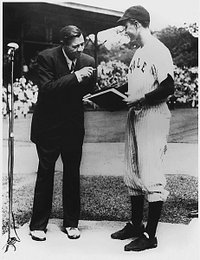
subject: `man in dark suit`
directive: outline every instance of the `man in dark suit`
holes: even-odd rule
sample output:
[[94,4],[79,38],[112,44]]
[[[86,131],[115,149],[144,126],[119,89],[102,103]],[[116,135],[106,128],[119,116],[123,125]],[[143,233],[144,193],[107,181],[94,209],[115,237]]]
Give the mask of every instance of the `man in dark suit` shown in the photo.
[[62,189],[63,199],[63,226],[69,238],[75,239],[80,237],[80,232],[78,228],[78,224],[80,212],[80,164],[82,153],[82,149],[84,134],[84,113],[82,99],[85,94],[93,91],[95,86],[94,69],[94,59],[90,56],[83,53],[84,47],[84,38],[81,30],[72,24],[61,29],[60,34],[61,43],[60,46],[42,51],[38,56],[38,73],[39,91],[37,104],[34,111],[31,128],[31,140],[35,143],[39,159],[39,163],[34,197],[32,218],[30,224],[30,234],[34,240],[42,241],[46,239],[46,229],[50,215],[52,206],[53,185],[55,164],[60,154],[63,164],[63,185]]

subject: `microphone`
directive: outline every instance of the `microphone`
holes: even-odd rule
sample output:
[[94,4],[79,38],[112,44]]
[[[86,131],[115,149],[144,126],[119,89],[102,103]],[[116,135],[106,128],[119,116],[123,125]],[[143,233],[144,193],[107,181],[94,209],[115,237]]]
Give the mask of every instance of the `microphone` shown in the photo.
[[8,50],[8,55],[10,55],[19,48],[19,45],[16,43],[12,42],[7,44]]

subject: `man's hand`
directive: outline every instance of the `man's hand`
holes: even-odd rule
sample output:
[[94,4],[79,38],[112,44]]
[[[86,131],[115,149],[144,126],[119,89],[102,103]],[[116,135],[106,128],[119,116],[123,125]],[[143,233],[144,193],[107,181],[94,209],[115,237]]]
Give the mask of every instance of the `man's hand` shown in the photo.
[[145,99],[144,97],[143,97],[139,99],[135,99],[135,100],[129,97],[127,97],[127,98],[123,100],[127,103],[128,107],[134,107],[135,110],[139,110],[146,104]]
[[92,67],[83,67],[83,68],[77,71],[75,71],[75,73],[79,81],[81,81],[85,78],[88,78],[92,76],[94,71],[96,70]]

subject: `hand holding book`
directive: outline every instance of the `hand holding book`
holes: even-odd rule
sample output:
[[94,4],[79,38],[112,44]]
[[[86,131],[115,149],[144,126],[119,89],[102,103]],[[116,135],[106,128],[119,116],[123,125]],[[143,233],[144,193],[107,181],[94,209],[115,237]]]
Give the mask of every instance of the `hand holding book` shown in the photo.
[[145,97],[143,97],[139,99],[133,100],[131,97],[131,100],[128,96],[124,101],[128,104],[127,105],[129,108],[132,107],[135,109],[133,110],[141,110],[143,106],[147,105],[146,104]]
[[126,95],[115,88],[110,88],[103,91],[88,95],[83,98],[83,101],[87,101],[85,102],[91,101],[96,104],[100,107],[105,109],[109,111],[115,111],[127,108],[126,102],[124,101],[127,97]]

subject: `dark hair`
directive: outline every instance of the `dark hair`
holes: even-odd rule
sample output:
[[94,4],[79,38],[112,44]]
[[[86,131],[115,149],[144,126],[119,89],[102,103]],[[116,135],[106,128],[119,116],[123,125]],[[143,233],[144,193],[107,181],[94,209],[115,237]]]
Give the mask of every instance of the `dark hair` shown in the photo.
[[76,37],[80,37],[82,33],[81,30],[77,27],[73,25],[68,25],[64,27],[60,30],[60,41],[62,44],[66,44],[66,45],[70,44],[71,40]]
[[143,21],[139,21],[144,28],[148,28],[150,23],[150,21],[145,20]]

